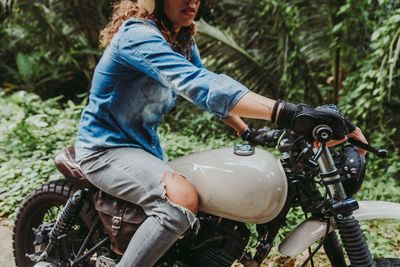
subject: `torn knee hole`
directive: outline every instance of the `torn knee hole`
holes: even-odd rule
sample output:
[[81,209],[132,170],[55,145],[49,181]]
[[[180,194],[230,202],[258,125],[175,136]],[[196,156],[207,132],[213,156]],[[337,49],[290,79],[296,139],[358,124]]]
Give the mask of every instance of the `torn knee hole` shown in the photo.
[[164,174],[165,187],[166,193],[167,198],[172,202],[181,206],[195,213],[197,211],[198,203],[198,193],[194,186],[187,181],[184,177],[176,173],[171,174],[170,172],[166,171]]

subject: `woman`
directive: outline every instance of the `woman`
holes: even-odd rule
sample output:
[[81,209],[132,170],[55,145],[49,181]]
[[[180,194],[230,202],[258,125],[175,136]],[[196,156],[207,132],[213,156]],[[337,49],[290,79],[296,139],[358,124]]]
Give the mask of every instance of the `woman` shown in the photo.
[[250,131],[240,117],[245,117],[271,120],[279,126],[291,128],[302,134],[310,134],[316,124],[329,124],[335,131],[335,139],[344,139],[349,130],[352,136],[365,141],[360,130],[332,110],[314,109],[304,105],[295,105],[266,98],[251,92],[245,87],[225,75],[218,75],[203,68],[193,37],[194,32],[193,19],[200,17],[199,10],[203,9],[205,2],[198,0],[144,0],[137,3],[122,1],[116,4],[111,22],[101,33],[101,39],[106,49],[95,71],[88,105],[83,112],[75,147],[78,159],[87,178],[96,186],[107,193],[140,205],[148,216],[133,237],[118,266],[152,266],[189,226],[197,228],[198,222],[194,214],[198,204],[198,195],[194,187],[168,166],[166,156],[161,149],[156,131],[161,118],[173,107],[177,94],[213,113],[234,129],[247,140],[252,141],[262,138],[256,132]]

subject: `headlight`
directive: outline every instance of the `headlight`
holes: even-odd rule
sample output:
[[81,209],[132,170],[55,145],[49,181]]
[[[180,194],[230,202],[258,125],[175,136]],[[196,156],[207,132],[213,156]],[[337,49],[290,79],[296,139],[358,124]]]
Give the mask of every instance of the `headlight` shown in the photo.
[[341,176],[345,191],[348,196],[353,196],[360,188],[363,182],[365,175],[365,171],[366,161],[364,156],[359,153],[357,147],[352,145],[346,145],[340,153],[340,155],[335,157],[335,162]]

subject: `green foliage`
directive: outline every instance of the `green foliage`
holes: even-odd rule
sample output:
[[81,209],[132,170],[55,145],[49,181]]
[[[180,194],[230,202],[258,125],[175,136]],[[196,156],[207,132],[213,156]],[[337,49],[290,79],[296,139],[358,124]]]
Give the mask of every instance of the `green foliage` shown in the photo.
[[43,86],[50,82],[54,81],[58,81],[69,78],[70,72],[58,73],[60,69],[55,63],[54,61],[47,62],[45,65],[42,59],[44,55],[41,53],[37,53],[29,55],[26,55],[20,52],[16,56],[16,60],[17,70],[4,64],[3,66],[8,72],[13,79],[14,82],[16,83],[15,88],[17,88],[28,91],[33,91],[38,90],[35,88],[41,88],[41,90],[47,90]]
[[[206,58],[205,64],[220,72],[224,72],[229,71],[230,75],[240,82],[251,88],[257,89],[267,95],[274,96],[278,96],[277,85],[277,79],[271,76],[268,69],[261,66],[259,62],[240,47],[236,43],[229,34],[223,32],[201,20],[196,24],[197,28],[197,45],[200,47],[202,55]],[[216,58],[215,55],[221,55],[221,57]],[[214,45],[217,40],[218,45]]]
[[396,129],[392,129],[387,132],[382,132],[376,131],[371,135],[369,139],[373,146],[380,148],[388,148],[389,152],[389,158],[385,159],[381,159],[374,156],[367,152],[367,163],[366,178],[369,183],[365,183],[358,194],[359,197],[363,199],[374,200],[383,200],[392,201],[400,203],[400,195],[396,191],[398,192],[398,187],[400,183],[399,174],[400,176],[400,156],[399,149],[394,146],[392,139],[396,132]]
[[100,53],[98,49],[98,36],[100,28],[104,26],[109,13],[109,7],[112,1],[78,1],[40,0],[31,1],[21,0],[15,0],[14,9],[8,8],[10,14],[0,26],[0,38],[7,41],[2,43],[0,50],[0,83],[10,91],[15,90],[32,90],[45,99],[63,94],[70,98],[78,93],[86,91],[94,68]]
[[13,3],[13,0],[5,0],[0,2],[0,23],[4,21],[9,15],[11,11]]
[[[374,31],[383,24],[397,23],[396,18],[393,14],[399,8],[399,4],[391,0],[374,1],[350,0],[330,1],[326,0],[312,1],[305,0],[297,1],[236,1],[225,0],[221,1],[210,1],[215,15],[207,18],[210,23],[214,24],[233,37],[232,46],[244,49],[246,54],[242,53],[237,48],[231,49],[216,34],[213,40],[203,37],[201,31],[198,38],[201,50],[208,58],[210,49],[217,57],[205,62],[208,67],[217,71],[227,72],[234,77],[242,81],[253,90],[272,97],[284,97],[295,102],[300,101],[310,103],[314,105],[324,103],[336,103],[341,96],[347,96],[347,92],[340,91],[343,80],[347,73],[359,72],[361,66],[360,61],[370,57],[370,39]],[[385,67],[388,72],[389,82],[388,96],[395,90],[396,64],[400,51],[396,37],[392,41],[391,60],[386,59],[389,66]],[[269,80],[262,85],[256,83],[262,79]],[[245,57],[247,53],[252,57],[246,62]],[[235,60],[228,60],[236,54]],[[333,78],[328,85],[327,78]],[[226,64],[233,61],[237,64]],[[249,76],[249,72],[255,74]],[[392,37],[395,32],[391,31]],[[235,24],[230,23],[235,20]]]
[[374,31],[371,36],[371,44],[368,50],[371,53],[357,64],[358,69],[350,74],[344,82],[345,96],[341,98],[341,106],[347,117],[357,122],[365,132],[379,140],[382,136],[377,138],[375,131],[383,132],[387,132],[386,139],[381,143],[388,145],[393,149],[398,146],[400,140],[396,132],[400,122],[399,116],[400,108],[400,89],[399,85],[400,77],[399,61],[400,41],[400,7],[390,12],[387,17]]
[[[207,30],[200,28],[197,39],[200,50],[207,58],[205,62],[206,66],[218,72],[225,72],[241,81],[251,89],[264,95],[275,98],[280,97],[290,98],[294,101],[306,100],[315,104],[322,103],[321,94],[315,80],[311,75],[309,67],[300,49],[298,38],[296,34],[299,27],[297,20],[298,11],[293,4],[282,1],[226,1],[209,1],[215,15],[207,19],[211,24],[215,24],[224,29],[224,33],[232,36],[234,41],[227,45],[226,38],[220,38],[223,34],[211,34],[214,30]],[[246,55],[240,51],[245,49]],[[235,24],[230,23],[235,20]]]
[[400,231],[400,225],[398,221],[392,220],[373,220],[375,221],[361,222],[360,224],[365,236],[369,246],[371,252],[374,258],[400,258],[400,253],[399,249],[400,247],[400,238],[397,236]]
[[65,146],[73,144],[76,134],[77,127],[80,116],[81,110],[85,102],[80,105],[76,105],[70,101],[66,103],[63,110],[59,105],[57,99],[52,99],[42,102],[38,96],[24,91],[20,91],[8,96],[3,95],[0,99],[0,175],[0,200],[0,215],[12,214],[25,195],[38,185],[49,180],[54,180],[62,177],[55,169],[53,160],[45,157],[53,155]]

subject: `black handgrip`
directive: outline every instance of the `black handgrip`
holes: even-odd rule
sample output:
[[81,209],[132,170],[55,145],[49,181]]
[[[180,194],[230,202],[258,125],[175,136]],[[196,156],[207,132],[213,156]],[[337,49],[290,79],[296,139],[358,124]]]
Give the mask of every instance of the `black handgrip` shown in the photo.
[[366,150],[375,154],[377,157],[382,158],[387,158],[388,156],[388,151],[385,149],[377,149],[373,147],[368,144],[362,142],[356,139],[349,137],[348,140],[351,143],[362,149]]

